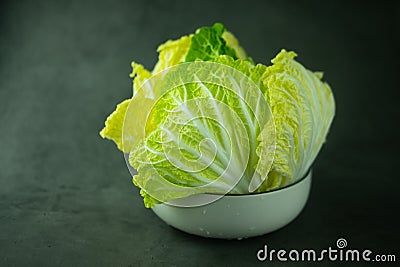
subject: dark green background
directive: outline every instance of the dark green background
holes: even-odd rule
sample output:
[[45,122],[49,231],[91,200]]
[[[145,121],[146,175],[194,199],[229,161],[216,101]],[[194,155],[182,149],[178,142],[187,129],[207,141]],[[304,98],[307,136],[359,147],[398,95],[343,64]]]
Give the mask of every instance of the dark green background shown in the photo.
[[[399,69],[399,4],[394,2],[313,1],[142,1],[12,1],[0,3],[0,266],[150,266],[155,265],[178,266],[221,266],[268,265],[257,261],[256,252],[266,244],[275,249],[312,248],[318,250],[333,246],[339,237],[346,238],[350,248],[369,248],[375,253],[398,254],[399,242],[399,125],[398,83]],[[137,189],[133,185],[122,155],[111,142],[102,140],[98,134],[106,117],[119,101],[131,96],[130,63],[133,59],[151,69],[157,59],[156,47],[166,40],[190,33],[202,25],[210,25],[217,21],[223,22],[238,38],[256,62],[267,63],[282,48],[295,50],[299,55],[298,60],[313,70],[323,70],[335,94],[337,105],[337,114],[326,144],[315,163],[312,190],[308,204],[301,215],[287,227],[268,235],[241,241],[210,240],[185,234],[167,226],[143,205]],[[324,262],[325,266],[343,266],[336,262]],[[276,261],[267,266],[283,265]]]

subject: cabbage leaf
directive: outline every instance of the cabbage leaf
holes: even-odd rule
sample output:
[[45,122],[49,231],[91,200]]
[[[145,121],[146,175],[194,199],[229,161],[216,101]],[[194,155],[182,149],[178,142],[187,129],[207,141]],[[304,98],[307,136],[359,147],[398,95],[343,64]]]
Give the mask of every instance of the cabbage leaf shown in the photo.
[[[322,81],[322,73],[310,71],[295,60],[296,53],[283,50],[272,60],[272,65],[254,64],[232,33],[228,32],[222,24],[217,23],[210,27],[202,27],[194,33],[175,40],[170,40],[158,47],[159,59],[152,71],[147,70],[140,64],[132,61],[133,97],[123,101],[107,119],[100,135],[115,142],[118,148],[129,155],[129,162],[138,172],[133,178],[134,184],[140,188],[146,207],[152,207],[156,204],[203,193],[222,193],[241,194],[268,191],[286,186],[304,177],[310,168],[325,141],[335,114],[334,97],[328,84]],[[183,83],[179,66],[194,63],[188,72],[197,75],[197,82]],[[218,82],[240,72],[250,83],[233,83],[227,88]],[[207,62],[225,67],[203,70],[198,63]],[[170,85],[177,82],[171,91],[163,89],[166,85]],[[209,119],[193,119],[206,113]],[[259,92],[254,93],[254,86]]]

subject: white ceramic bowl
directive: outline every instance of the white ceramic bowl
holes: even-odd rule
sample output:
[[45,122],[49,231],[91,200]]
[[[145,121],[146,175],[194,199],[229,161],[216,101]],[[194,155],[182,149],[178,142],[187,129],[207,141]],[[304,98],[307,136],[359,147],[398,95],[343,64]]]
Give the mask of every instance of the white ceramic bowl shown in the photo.
[[277,190],[264,193],[241,195],[226,195],[216,201],[206,205],[195,207],[180,207],[169,205],[164,203],[155,206],[153,210],[160,218],[168,224],[187,233],[207,237],[230,239],[239,239],[266,234],[282,227],[286,225],[290,222],[301,212],[307,201],[311,185],[311,170],[303,179],[291,185]]

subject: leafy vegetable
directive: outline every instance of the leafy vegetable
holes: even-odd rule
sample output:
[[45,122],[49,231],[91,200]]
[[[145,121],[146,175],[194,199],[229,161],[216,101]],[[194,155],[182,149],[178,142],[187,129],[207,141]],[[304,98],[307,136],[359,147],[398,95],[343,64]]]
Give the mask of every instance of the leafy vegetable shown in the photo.
[[186,56],[186,62],[189,62],[197,60],[203,60],[205,61],[214,59],[220,55],[227,55],[232,57],[236,59],[237,55],[234,49],[228,46],[223,36],[225,30],[224,26],[220,23],[216,23],[211,27],[206,27],[200,28],[192,38],[190,48]]
[[175,65],[185,61],[189,50],[191,46],[193,35],[184,36],[177,40],[172,41],[168,41],[164,44],[160,45],[157,50],[159,53],[159,60],[154,68],[153,73],[157,73],[167,68]]
[[[260,187],[259,191],[263,191],[278,188],[289,184],[303,177],[308,171],[324,143],[335,113],[335,105],[333,95],[328,84],[321,81],[322,77],[322,73],[314,73],[306,69],[299,63],[294,60],[296,53],[283,50],[272,60],[273,65],[267,68],[263,76],[262,81],[264,85],[267,89],[265,95],[272,110],[277,138],[274,162],[269,176],[264,187]],[[267,184],[271,182],[270,186]]]
[[[124,138],[134,143],[132,153],[130,153],[129,162],[139,173],[133,177],[134,182],[147,193],[144,204],[151,206],[155,200],[163,202],[200,193],[248,193],[250,184],[256,188],[265,179],[272,163],[274,148],[273,138],[257,139],[262,128],[272,118],[263,95],[254,82],[238,70],[219,63],[210,63],[198,62],[189,64],[178,65],[168,72],[160,73],[151,79],[148,86],[142,88],[132,100],[131,107],[136,107],[127,111],[126,117],[136,119],[125,122],[124,129]],[[259,149],[263,155],[262,162],[256,152],[258,142],[263,144]],[[254,69],[248,62],[243,61],[243,69]],[[197,79],[198,82],[189,82]]]
[[[157,50],[159,53],[158,61],[155,66],[152,72],[145,69],[142,65],[135,62],[131,62],[132,70],[130,76],[133,80],[133,96],[151,76],[172,66],[185,62],[189,50],[197,49],[195,44],[194,49],[192,45],[191,46],[193,36],[202,35],[207,32],[216,39],[218,39],[218,42],[224,46],[220,48],[221,52],[228,50],[232,53],[236,53],[241,59],[246,59],[247,55],[233,34],[225,30],[224,25],[217,23],[212,27],[203,27],[204,30],[199,29],[196,34],[191,34],[187,36],[184,36],[177,40],[170,40],[165,43],[160,45]],[[117,109],[107,118],[107,122],[104,128],[101,132],[101,137],[113,140],[117,145],[120,150],[123,150],[120,139],[116,136],[122,137],[122,127],[127,105],[126,101],[124,108]],[[196,37],[200,41],[196,42],[201,45],[202,37]],[[209,41],[202,39],[206,43]],[[194,51],[192,54],[196,54]]]
[[122,137],[122,133],[123,125],[125,114],[130,102],[130,99],[128,99],[118,104],[116,110],[109,116],[108,117],[105,123],[105,126],[100,133],[100,137],[107,138],[113,141],[117,146],[119,150],[123,150]]
[[296,53],[283,50],[272,60],[273,65],[253,64],[232,34],[226,31],[222,24],[217,23],[210,27],[203,27],[192,34],[159,46],[159,60],[151,73],[141,65],[133,62],[131,76],[133,80],[134,96],[118,105],[116,110],[107,118],[106,125],[99,135],[114,141],[119,149],[129,154],[129,162],[138,172],[133,178],[134,185],[140,187],[146,208],[157,204],[203,193],[232,194],[242,194],[267,191],[285,186],[303,177],[311,166],[323,144],[334,116],[335,108],[333,96],[328,84],[321,81],[323,74],[310,72],[294,59]]

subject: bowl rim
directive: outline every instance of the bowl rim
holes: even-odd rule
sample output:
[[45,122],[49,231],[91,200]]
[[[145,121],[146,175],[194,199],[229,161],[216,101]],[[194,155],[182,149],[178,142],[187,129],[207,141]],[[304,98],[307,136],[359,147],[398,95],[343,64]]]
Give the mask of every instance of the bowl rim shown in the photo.
[[[298,180],[283,187],[278,188],[271,190],[263,192],[250,193],[242,194],[228,194],[230,193],[224,194],[224,196],[231,197],[250,196],[254,196],[263,194],[267,194],[272,193],[293,187],[305,180],[305,179],[309,177],[312,172],[312,168],[310,167],[302,178],[298,179]],[[210,193],[206,193],[204,194],[215,195],[219,195],[221,194]]]
[[[212,193],[202,193],[198,195],[204,195],[221,196],[221,197],[217,199],[237,199],[241,197],[251,198],[263,196],[268,196],[281,193],[288,190],[298,185],[308,179],[311,179],[312,168],[309,168],[305,175],[300,179],[290,184],[283,187],[264,192],[251,193],[243,194],[224,194],[224,195]],[[180,208],[187,208],[202,207],[203,205],[191,207],[180,206],[172,205],[173,204],[166,202],[162,202],[164,203],[159,203],[161,204],[173,207]],[[206,204],[208,205],[213,203],[213,202]]]

